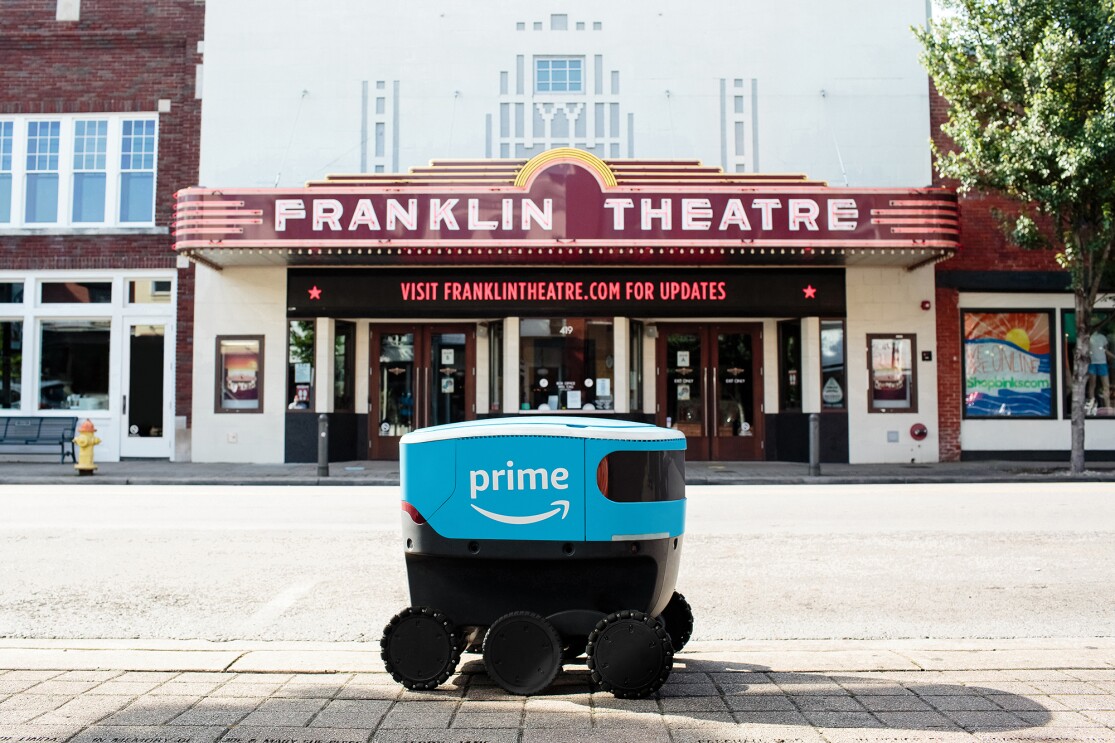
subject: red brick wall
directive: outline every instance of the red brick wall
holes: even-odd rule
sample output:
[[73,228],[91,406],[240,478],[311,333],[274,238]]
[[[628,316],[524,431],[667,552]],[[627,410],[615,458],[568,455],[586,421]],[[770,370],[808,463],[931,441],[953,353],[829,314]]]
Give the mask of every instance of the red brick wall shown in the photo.
[[[56,22],[56,0],[4,0],[0,16],[0,114],[62,114],[91,112],[155,112],[160,99],[171,100],[170,112],[159,114],[158,162],[155,225],[169,228],[176,190],[196,184],[198,176],[201,102],[195,99],[195,66],[202,61],[196,46],[203,36],[205,4],[199,0],[145,0],[139,3],[116,0],[82,0],[79,22]],[[45,270],[174,268],[172,237],[168,235],[42,236],[0,237],[0,266],[11,269]],[[178,271],[179,286],[176,414],[190,415],[191,393],[193,293],[192,269]]]
[[[961,249],[955,257],[936,265],[937,276],[952,271],[1059,271],[1053,252],[1042,250],[1023,250],[1009,242],[994,214],[995,209],[1007,213],[1017,212],[1017,205],[1006,198],[992,194],[961,195],[960,204]],[[963,386],[962,345],[957,290],[938,288],[936,293],[938,346],[939,456],[942,461],[959,461],[961,451],[960,426],[963,403]],[[948,105],[930,82],[930,111],[932,140],[943,151],[954,149],[953,142],[939,129],[947,119]],[[942,178],[935,168],[933,175],[934,185],[956,188],[958,184],[954,180]]]
[[958,296],[957,290],[937,287],[935,300],[937,327],[937,345],[938,396],[939,456],[942,461],[959,461],[961,452],[960,439],[960,424],[963,407],[962,368],[962,345],[960,335]]

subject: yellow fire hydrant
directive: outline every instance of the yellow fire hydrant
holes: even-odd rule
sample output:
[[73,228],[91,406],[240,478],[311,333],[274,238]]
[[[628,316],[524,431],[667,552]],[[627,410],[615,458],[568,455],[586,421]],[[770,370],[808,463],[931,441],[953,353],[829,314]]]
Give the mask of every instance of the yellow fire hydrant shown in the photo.
[[78,448],[77,460],[74,466],[79,475],[93,475],[97,467],[94,462],[94,446],[102,442],[95,434],[96,430],[91,420],[87,419],[78,426],[78,433],[72,441]]

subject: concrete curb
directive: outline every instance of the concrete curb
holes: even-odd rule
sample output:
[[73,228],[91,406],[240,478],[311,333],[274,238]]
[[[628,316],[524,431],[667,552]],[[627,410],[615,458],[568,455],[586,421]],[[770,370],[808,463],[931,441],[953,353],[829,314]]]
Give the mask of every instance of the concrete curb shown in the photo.
[[[693,643],[677,656],[677,664],[725,663],[757,671],[796,672],[898,672],[1072,669],[1115,669],[1115,638],[1020,638],[988,640],[825,640],[706,641]],[[384,673],[378,643],[226,642],[147,640],[4,640],[0,642],[0,668],[8,670],[212,672],[260,673]]]

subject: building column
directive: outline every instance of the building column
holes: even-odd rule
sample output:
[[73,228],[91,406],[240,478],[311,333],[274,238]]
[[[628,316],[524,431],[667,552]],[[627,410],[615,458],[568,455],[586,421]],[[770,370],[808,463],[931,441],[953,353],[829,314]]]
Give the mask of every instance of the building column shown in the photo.
[[820,322],[820,317],[806,317],[801,319],[801,333],[800,366],[802,397],[802,412],[807,414],[822,411],[822,384]]
[[484,414],[490,412],[490,344],[491,340],[489,324],[485,322],[476,324],[475,361],[473,380],[475,387],[475,407],[474,414]]
[[357,414],[367,414],[370,408],[369,404],[370,396],[369,383],[372,359],[370,345],[370,324],[368,320],[356,320],[356,330],[354,368],[354,409]]
[[329,413],[333,411],[334,346],[335,322],[332,318],[320,317],[315,319],[315,351],[314,410],[318,413]]
[[520,359],[520,317],[506,317],[504,323],[504,349],[503,402],[501,409],[508,413],[519,411]]
[[631,363],[641,363],[641,360],[629,360],[630,332],[630,323],[626,317],[614,317],[614,341],[611,393],[613,400],[613,411],[617,413],[630,413],[630,376],[629,371]]

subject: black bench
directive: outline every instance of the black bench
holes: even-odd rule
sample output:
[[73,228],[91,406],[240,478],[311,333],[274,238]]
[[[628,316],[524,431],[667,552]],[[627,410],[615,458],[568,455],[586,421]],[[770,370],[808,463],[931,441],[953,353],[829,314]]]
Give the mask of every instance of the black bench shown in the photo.
[[67,454],[76,462],[73,443],[77,422],[76,417],[0,417],[0,446],[35,447],[60,446],[60,462],[64,463]]

